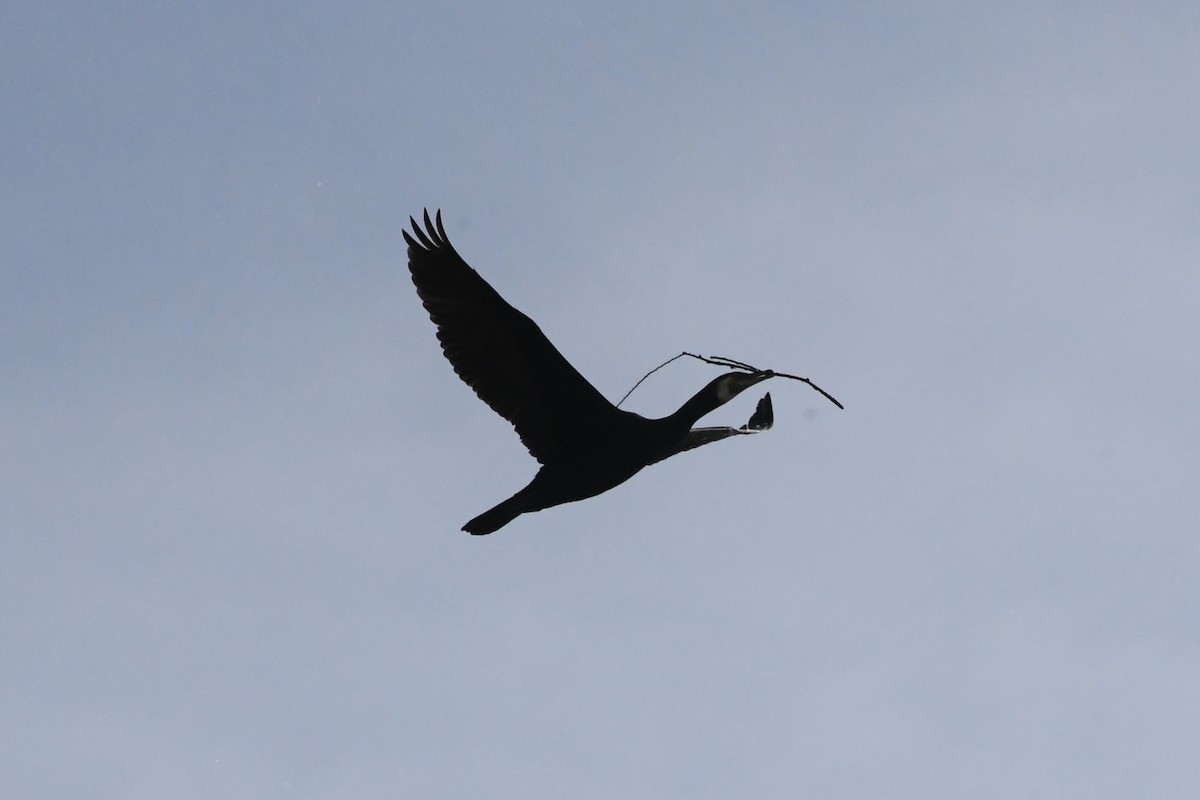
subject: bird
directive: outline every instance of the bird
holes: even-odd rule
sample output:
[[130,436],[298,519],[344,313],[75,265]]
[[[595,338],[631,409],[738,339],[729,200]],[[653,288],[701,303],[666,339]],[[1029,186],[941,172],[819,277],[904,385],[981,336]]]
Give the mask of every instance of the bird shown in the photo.
[[651,419],[614,406],[555,347],[532,319],[512,306],[460,256],[446,235],[439,209],[432,221],[426,208],[423,227],[410,215],[411,232],[404,230],[410,274],[420,300],[435,326],[442,351],[457,374],[489,407],[512,424],[522,443],[541,465],[531,481],[512,496],[468,521],[461,529],[473,535],[491,534],[523,514],[599,495],[625,482],[644,467],[696,447],[736,435],[761,432],[771,427],[774,416],[769,392],[760,400],[749,422],[741,427],[692,427],[699,419],[773,373],[732,371],[713,379],[672,414]]

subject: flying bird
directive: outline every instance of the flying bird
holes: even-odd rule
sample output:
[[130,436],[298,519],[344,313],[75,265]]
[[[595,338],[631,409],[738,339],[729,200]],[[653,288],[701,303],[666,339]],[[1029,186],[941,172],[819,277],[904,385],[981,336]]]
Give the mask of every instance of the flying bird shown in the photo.
[[751,386],[774,375],[769,372],[728,372],[713,380],[669,416],[653,419],[617,408],[589,383],[561,354],[531,319],[506,302],[453,248],[443,228],[440,210],[433,221],[426,209],[423,228],[410,216],[412,232],[404,231],[411,276],[419,296],[436,327],[443,352],[457,374],[490,407],[512,424],[524,445],[542,466],[529,484],[509,498],[464,524],[463,530],[476,535],[492,533],[522,514],[598,495],[626,481],[644,467],[681,452],[732,436],[764,431],[774,423],[769,392],[761,399],[750,421],[742,427],[691,427],[701,418]]

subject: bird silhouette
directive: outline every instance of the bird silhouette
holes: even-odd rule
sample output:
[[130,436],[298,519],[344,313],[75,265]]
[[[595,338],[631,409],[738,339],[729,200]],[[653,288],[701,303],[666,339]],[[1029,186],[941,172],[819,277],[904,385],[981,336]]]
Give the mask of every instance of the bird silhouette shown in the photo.
[[531,482],[514,495],[465,523],[463,530],[476,535],[492,533],[522,514],[598,495],[626,481],[644,467],[684,451],[736,435],[754,433],[770,428],[774,420],[769,392],[763,397],[747,425],[740,427],[691,427],[702,417],[773,373],[729,372],[714,379],[669,416],[652,419],[617,408],[589,383],[561,354],[531,319],[506,302],[453,248],[443,228],[440,210],[433,221],[426,209],[423,228],[410,216],[412,232],[404,231],[412,281],[435,326],[443,352],[457,374],[491,408],[511,423],[525,446],[541,465]]

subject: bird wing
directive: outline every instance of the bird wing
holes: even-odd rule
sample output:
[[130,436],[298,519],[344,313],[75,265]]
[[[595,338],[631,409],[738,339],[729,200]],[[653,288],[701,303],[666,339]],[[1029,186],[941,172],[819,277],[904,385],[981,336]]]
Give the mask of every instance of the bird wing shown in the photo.
[[739,428],[725,427],[705,427],[693,428],[677,443],[656,453],[647,464],[653,464],[677,454],[697,447],[733,436],[757,433],[770,429],[773,424],[773,408],[769,391],[758,403],[749,421]]
[[581,428],[619,412],[565,359],[531,319],[507,303],[485,280],[460,257],[446,236],[439,211],[432,222],[427,210],[424,215],[425,231],[410,216],[413,232],[403,234],[408,245],[409,269],[420,299],[434,323],[444,354],[462,380],[496,412],[511,422],[530,453],[542,463],[553,457],[557,446]]

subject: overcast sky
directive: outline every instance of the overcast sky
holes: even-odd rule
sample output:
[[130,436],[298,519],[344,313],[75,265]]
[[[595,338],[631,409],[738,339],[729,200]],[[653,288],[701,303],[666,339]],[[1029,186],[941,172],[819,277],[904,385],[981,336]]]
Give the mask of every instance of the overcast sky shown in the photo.
[[[0,15],[0,437],[0,795],[9,798],[1083,798],[1200,797],[1200,366],[1200,7],[1193,3],[524,2],[74,3],[11,3]],[[686,348],[809,376],[846,404],[842,413],[799,382],[770,381],[704,420],[740,426],[765,387],[775,399],[775,429],[681,454],[598,498],[521,517],[491,537],[468,537],[460,525],[525,485],[537,467],[510,428],[453,375],[408,277],[402,227],[425,207],[439,208],[458,251],[614,401],[650,368]],[[624,405],[649,416],[669,413],[718,371],[680,361],[650,378]]]

